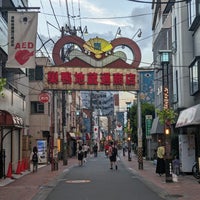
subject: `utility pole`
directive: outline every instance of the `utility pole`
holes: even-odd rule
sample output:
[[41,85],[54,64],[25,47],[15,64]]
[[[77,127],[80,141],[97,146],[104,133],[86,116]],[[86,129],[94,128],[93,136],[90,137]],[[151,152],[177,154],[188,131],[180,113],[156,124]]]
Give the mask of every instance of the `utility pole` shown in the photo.
[[[163,110],[166,110],[170,108],[169,89],[169,74],[168,69],[169,71],[170,56],[171,50],[161,50],[159,51],[160,57],[160,59],[162,67],[162,77],[163,81],[162,85],[163,89]],[[172,166],[171,147],[171,124],[170,124],[171,122],[166,120],[164,126],[165,145],[165,174],[166,182],[169,183],[173,182],[172,175]]]
[[138,90],[137,95],[137,102],[138,108],[137,112],[138,120],[138,126],[137,130],[138,140],[138,153],[137,151],[138,157],[138,169],[143,170],[143,148],[142,137],[143,139],[142,134],[143,136],[142,132],[141,119],[141,104],[140,97],[140,93]]
[[91,90],[90,93],[90,132],[91,144],[90,144],[92,148],[93,144],[93,138],[94,140],[93,136],[94,138],[93,131],[93,101],[92,103],[93,99],[93,94]]
[[[62,90],[62,126],[63,142],[63,156],[62,154],[63,161],[63,165],[67,165],[68,164],[67,155],[67,143],[66,128],[66,91],[64,90]],[[62,49],[62,58],[63,62],[65,60],[64,55],[65,57],[64,52],[64,46]],[[64,37],[64,27],[62,27],[61,32],[61,37]]]

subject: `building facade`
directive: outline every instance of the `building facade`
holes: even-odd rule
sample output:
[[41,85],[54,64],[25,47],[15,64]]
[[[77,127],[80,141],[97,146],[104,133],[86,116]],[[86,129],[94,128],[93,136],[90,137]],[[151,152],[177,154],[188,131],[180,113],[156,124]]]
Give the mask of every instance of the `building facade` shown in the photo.
[[[200,13],[199,6],[199,1],[195,0],[176,2],[164,1],[152,1],[153,15],[153,21],[152,25],[153,35],[153,48],[155,75],[155,90],[156,94],[155,99],[155,106],[159,109],[163,110],[163,80],[167,77],[169,81],[168,83],[169,91],[169,106],[177,112],[178,116],[175,124],[171,124],[171,135],[178,137],[178,148],[174,153],[172,147],[172,153],[178,154],[182,163],[183,172],[191,172],[193,163],[199,156],[199,126],[200,122],[198,119],[199,96],[200,92],[199,87],[199,54],[200,56],[199,47],[199,39],[200,35],[199,20]],[[162,51],[169,52],[170,59],[166,66],[160,62],[160,52],[164,52]],[[187,152],[183,153],[183,149],[187,149]],[[164,128],[162,134],[164,137]],[[168,67],[167,72],[165,67]],[[183,156],[187,154],[188,156]]]
[[[29,105],[29,100],[28,96],[29,90],[29,83],[27,74],[26,70],[18,68],[18,69],[11,69],[6,68],[6,64],[8,51],[8,28],[7,24],[8,16],[7,14],[9,10],[3,9],[4,7],[13,9],[19,6],[23,6],[27,7],[27,1],[9,1],[1,0],[0,3],[2,9],[0,13],[0,26],[1,30],[0,35],[0,80],[2,84],[1,94],[0,99],[0,130],[1,128],[0,137],[1,141],[0,152],[0,178],[5,177],[8,175],[11,176],[11,173],[6,173],[9,171],[16,172],[18,166],[20,161],[24,161],[30,155],[27,155],[28,146],[23,142],[28,140],[27,139],[29,123],[29,118],[27,118],[28,112],[27,108]],[[5,83],[2,81],[5,80]]]

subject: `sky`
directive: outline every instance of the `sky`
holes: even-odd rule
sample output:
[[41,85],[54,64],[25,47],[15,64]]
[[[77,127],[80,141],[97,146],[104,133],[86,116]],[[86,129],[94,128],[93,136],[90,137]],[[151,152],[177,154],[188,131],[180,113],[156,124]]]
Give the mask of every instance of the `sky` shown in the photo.
[[[72,28],[74,25],[77,29],[80,25],[83,30],[86,25],[88,30],[88,35],[83,37],[86,41],[92,38],[99,37],[110,41],[114,39],[119,28],[121,29],[121,33],[122,37],[132,38],[135,35],[133,39],[138,45],[140,47],[142,56],[140,67],[149,67],[152,62],[152,30],[151,32],[152,17],[151,4],[138,3],[126,0],[68,0],[69,19],[67,16],[67,11],[66,0],[34,0],[29,2],[29,7],[40,7],[39,11],[38,22],[38,33],[40,37],[45,42],[51,39],[55,42],[61,37],[60,27],[71,24]],[[142,36],[138,39],[137,34],[140,28],[142,32]],[[53,42],[50,41],[45,44],[49,47],[53,47]],[[40,45],[39,43],[37,49],[40,49]]]

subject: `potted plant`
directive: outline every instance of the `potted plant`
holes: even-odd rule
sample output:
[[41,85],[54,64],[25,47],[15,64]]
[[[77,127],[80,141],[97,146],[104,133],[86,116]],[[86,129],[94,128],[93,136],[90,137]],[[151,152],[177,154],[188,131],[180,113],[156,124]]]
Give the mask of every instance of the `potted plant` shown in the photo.
[[156,112],[159,118],[160,123],[163,125],[165,125],[165,124],[170,126],[171,124],[175,123],[175,119],[177,115],[177,113],[171,108],[167,109],[159,110],[157,108]]

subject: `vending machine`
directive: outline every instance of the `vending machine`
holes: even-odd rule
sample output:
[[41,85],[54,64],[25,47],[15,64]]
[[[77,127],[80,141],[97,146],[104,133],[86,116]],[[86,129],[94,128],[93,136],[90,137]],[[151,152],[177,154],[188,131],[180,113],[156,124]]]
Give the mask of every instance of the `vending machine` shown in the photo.
[[191,134],[183,134],[179,135],[179,157],[181,165],[181,171],[187,173],[188,173],[192,172],[192,168],[195,161],[195,135]]
[[47,163],[47,141],[45,140],[37,140],[38,155],[38,163],[40,164]]

